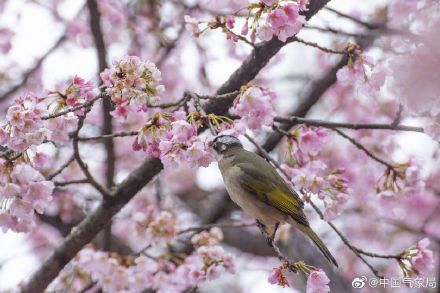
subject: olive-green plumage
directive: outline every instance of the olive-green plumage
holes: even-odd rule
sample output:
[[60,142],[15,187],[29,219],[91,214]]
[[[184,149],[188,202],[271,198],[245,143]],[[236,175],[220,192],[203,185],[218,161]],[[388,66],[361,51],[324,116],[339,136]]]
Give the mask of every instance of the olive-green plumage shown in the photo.
[[269,227],[274,227],[279,223],[289,223],[293,224],[313,241],[330,262],[337,266],[337,262],[322,241],[310,227],[303,210],[304,204],[295,190],[282,178],[271,164],[261,157],[254,153],[245,150],[237,138],[230,136],[218,136],[214,142],[214,148],[221,156],[219,163],[219,168],[222,174],[226,188],[232,200],[238,204],[246,213],[255,218],[261,223]]

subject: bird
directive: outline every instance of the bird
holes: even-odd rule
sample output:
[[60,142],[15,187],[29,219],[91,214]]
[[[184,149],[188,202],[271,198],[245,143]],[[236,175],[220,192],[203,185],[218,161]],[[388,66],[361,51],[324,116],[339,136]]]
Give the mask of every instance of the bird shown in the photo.
[[213,148],[218,155],[218,166],[222,175],[226,189],[231,199],[246,213],[250,216],[256,219],[257,225],[265,236],[269,245],[273,247],[273,242],[279,225],[286,223],[292,224],[310,238],[331,264],[338,266],[337,262],[326,246],[316,233],[312,230],[304,212],[304,204],[297,192],[279,175],[275,168],[266,160],[262,157],[252,152],[245,150],[240,140],[234,136],[228,135],[219,135],[211,143]]

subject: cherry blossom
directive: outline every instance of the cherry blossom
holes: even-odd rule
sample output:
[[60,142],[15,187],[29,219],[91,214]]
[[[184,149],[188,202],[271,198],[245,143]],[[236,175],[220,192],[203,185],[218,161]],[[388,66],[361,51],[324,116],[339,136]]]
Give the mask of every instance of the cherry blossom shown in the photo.
[[280,268],[274,268],[268,278],[268,282],[271,284],[276,284],[282,287],[289,286],[289,284],[287,279],[285,276],[283,268],[279,267]]
[[24,151],[32,145],[39,145],[46,139],[50,138],[51,132],[43,126],[44,124],[41,118],[47,112],[40,102],[41,99],[32,94],[16,99],[16,104],[9,108],[6,116],[8,123],[1,129],[1,142],[9,148],[19,152]]
[[274,114],[275,113],[272,105],[276,97],[274,93],[266,89],[252,86],[245,90],[235,99],[233,108],[231,109],[231,113],[241,116],[241,122],[251,129],[254,130],[260,129],[263,125],[270,126],[272,125]]
[[414,274],[420,276],[428,276],[428,273],[430,273],[434,267],[433,253],[428,247],[430,243],[429,238],[424,238],[418,242],[415,246],[409,248],[402,253],[402,259],[400,260],[401,266],[406,276]]
[[319,269],[315,270],[313,270],[310,274],[307,280],[307,293],[323,293],[330,292],[330,288],[329,288],[328,284],[330,280],[327,276],[323,270]]
[[112,69],[106,69],[101,75],[104,85],[106,94],[110,96],[113,101],[116,105],[116,110],[112,112],[116,117],[126,118],[128,114],[126,108],[130,105],[135,105],[138,110],[146,111],[148,104],[156,103],[160,98],[160,95],[165,91],[164,86],[160,84],[161,78],[161,74],[154,64],[149,61],[142,61],[139,57],[133,56],[129,56],[120,60],[114,60]]
[[20,232],[26,232],[32,229],[36,223],[35,212],[42,214],[52,199],[52,193],[54,189],[53,182],[45,180],[42,174],[28,164],[23,163],[19,163],[12,167],[8,166],[5,162],[1,162],[0,167],[2,172],[0,190],[0,201],[2,204],[0,211],[0,221],[3,231],[10,229]]

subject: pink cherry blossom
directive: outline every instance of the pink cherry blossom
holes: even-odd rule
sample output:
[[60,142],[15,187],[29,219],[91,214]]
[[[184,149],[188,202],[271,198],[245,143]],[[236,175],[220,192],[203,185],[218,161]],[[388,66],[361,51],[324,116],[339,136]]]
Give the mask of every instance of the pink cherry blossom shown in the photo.
[[283,287],[283,288],[286,286],[290,286],[285,275],[282,267],[278,267],[280,268],[274,268],[268,278],[268,282],[271,284],[275,285],[276,284]]
[[191,242],[196,246],[211,246],[219,244],[223,239],[223,235],[221,230],[219,228],[215,227],[213,228],[212,228],[208,231],[203,231],[198,234],[194,235],[191,239]]
[[330,280],[327,276],[324,271],[320,269],[316,269],[311,272],[307,280],[307,293],[323,293],[330,292],[330,288],[329,288],[328,284]]
[[52,199],[52,193],[54,189],[54,182],[46,181],[41,173],[28,164],[20,163],[15,165],[12,171],[8,174],[8,170],[6,166],[0,166],[3,172],[9,175],[0,182],[0,203],[5,206],[0,209],[1,217],[3,220],[2,230],[6,230],[11,229],[18,232],[30,231],[35,225],[35,211],[42,214]]
[[177,229],[176,225],[176,219],[174,215],[165,211],[160,213],[160,214],[155,220],[150,223],[148,227],[148,231],[152,236],[154,238],[160,240],[168,240],[173,238],[176,234]]
[[53,119],[48,120],[46,125],[47,129],[51,131],[52,135],[51,136],[51,140],[60,144],[67,144],[70,140],[69,134],[76,130],[77,126],[77,118],[72,116],[67,116],[63,117],[57,117]]
[[264,41],[270,41],[272,38],[274,34],[274,32],[272,28],[269,24],[264,24],[260,26],[259,26],[257,30],[257,37]]
[[280,0],[262,0],[262,2],[268,6],[270,6],[275,3],[279,1]]
[[88,83],[83,79],[75,75],[73,81],[65,91],[66,99],[66,104],[72,107],[77,106],[85,102],[90,100],[96,96],[97,92],[93,83],[89,81]]
[[259,130],[264,125],[268,126],[272,125],[274,115],[274,111],[272,106],[272,102],[274,101],[275,97],[273,93],[268,91],[268,90],[257,87],[250,87],[237,97],[234,103],[234,106],[231,111],[234,114],[241,116],[241,121],[251,129],[254,130]]
[[289,19],[289,17],[284,9],[279,8],[279,9],[274,10],[273,12],[269,14],[268,19],[268,23],[274,31],[279,31],[281,27],[285,25],[285,24]]
[[104,82],[105,91],[119,107],[125,107],[122,109],[117,109],[115,116],[126,118],[128,114],[127,105],[135,105],[140,107],[138,109],[146,110],[148,104],[157,102],[164,91],[164,86],[160,84],[161,78],[161,73],[151,61],[142,61],[139,57],[133,56],[129,56],[113,62],[113,67],[108,71],[104,71],[101,75]]
[[229,14],[226,18],[226,27],[230,29],[233,29],[235,24],[235,20],[234,16],[230,15]]

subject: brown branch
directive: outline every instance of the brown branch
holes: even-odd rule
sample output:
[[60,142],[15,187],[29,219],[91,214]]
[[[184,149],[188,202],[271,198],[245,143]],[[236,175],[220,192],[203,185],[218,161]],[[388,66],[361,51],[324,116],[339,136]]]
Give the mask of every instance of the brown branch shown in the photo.
[[[95,44],[98,61],[98,78],[100,78],[99,73],[104,71],[107,67],[106,59],[107,55],[105,43],[101,25],[101,16],[98,7],[97,0],[87,0],[87,5],[90,16],[90,26]],[[106,160],[106,172],[105,176],[107,189],[113,188],[114,184],[115,169],[116,163],[116,158],[113,139],[112,137],[105,137],[103,142],[107,157]],[[102,104],[103,114],[103,120],[102,135],[109,135],[113,133],[112,116],[110,113],[112,110],[112,104],[110,99],[104,99]],[[106,228],[104,232],[104,250],[110,250],[111,244],[111,222]]]
[[[145,161],[120,184],[116,188],[111,197],[106,197],[98,208],[94,211],[81,222],[44,263],[41,268],[32,275],[29,281],[23,288],[23,292],[39,292],[44,290],[63,268],[76,254],[80,249],[94,238],[98,232],[108,224],[113,216],[144,186],[156,175],[164,168],[159,159],[151,159]],[[283,43],[277,39],[272,40],[258,45],[242,64],[220,88],[216,94],[219,95],[236,91],[253,79],[258,73],[268,62],[286,43]],[[234,98],[229,99],[215,100],[210,100],[204,109],[208,113],[212,113],[221,115],[225,114],[233,102]],[[330,1],[328,0],[312,0],[305,15],[308,20]]]
[[[107,68],[106,56],[107,56],[103,33],[101,27],[101,16],[98,9],[98,5],[96,0],[87,0],[87,5],[90,16],[90,26],[95,44],[98,61],[98,79],[99,77],[99,73],[103,71]],[[114,184],[114,179],[116,159],[113,140],[112,137],[106,137],[103,142],[104,144],[107,156],[106,165],[107,165],[106,172],[106,187],[111,188]],[[103,110],[103,120],[104,122],[102,132],[103,135],[110,135],[113,131],[111,111],[112,107],[110,99],[104,99],[102,104]]]
[[86,137],[78,137],[78,141],[82,141],[98,140],[112,137],[111,138],[123,137],[132,136],[136,136],[140,133],[137,131],[133,131],[129,132],[122,132],[105,135],[96,136]]
[[75,156],[73,154],[66,163],[62,165],[59,169],[54,172],[46,177],[48,179],[46,180],[51,180],[58,175],[65,169],[75,160]]
[[[349,57],[347,56],[343,56],[324,76],[316,80],[311,84],[309,93],[302,99],[298,107],[288,115],[291,116],[305,117],[311,109],[318,101],[330,87],[336,83],[337,79],[336,75],[338,71],[348,63]],[[284,136],[279,133],[271,133],[262,147],[267,151],[272,151]],[[357,39],[356,42],[361,48],[365,49],[371,46],[374,42],[375,38],[370,38],[366,39]],[[295,124],[291,122],[288,122],[280,126],[280,129],[287,131]]]
[[[239,90],[242,85],[245,85],[255,78],[260,71],[279,50],[287,44],[294,41],[295,37],[290,37],[285,43],[275,38],[270,41],[256,44],[250,55],[247,57],[241,65],[217,91],[217,95],[233,92]],[[232,105],[234,98],[232,98],[225,99],[223,103],[219,103],[215,101],[208,102],[205,106],[205,112],[221,115],[225,114]],[[310,2],[309,7],[308,5],[309,10],[303,14],[306,18],[308,20],[327,4],[331,0],[315,0]]]
[[[88,167],[84,161],[81,158],[79,151],[79,144],[78,135],[84,123],[84,121],[86,117],[86,113],[85,112],[84,116],[79,117],[78,122],[77,130],[73,133],[73,142],[72,140],[74,155],[75,159],[78,164],[86,177],[89,181],[89,183],[103,195],[103,197],[106,197],[111,196],[110,195],[107,190],[100,185],[92,175],[88,169]],[[90,111],[90,108],[86,109]]]
[[[201,104],[200,99],[198,95],[190,92],[185,92],[184,96],[185,95],[189,96],[194,101],[194,105],[196,109],[201,115],[206,117],[207,115]],[[212,135],[215,136],[217,135],[217,131],[216,130],[209,119],[208,117],[206,123],[207,123]]]
[[354,139],[343,132],[335,128],[332,128],[332,130],[339,134],[341,136],[349,141],[359,149],[363,151],[363,152],[374,160],[387,167],[387,168],[395,173],[397,173],[397,172],[393,166],[389,163],[380,158],[375,155],[365,147]]
[[132,199],[137,192],[157,174],[159,173],[162,168],[160,161],[156,159],[147,160],[132,172],[122,183],[118,185],[112,196],[104,199],[100,206],[84,219],[77,227],[73,228],[70,234],[66,237],[62,243],[43,264],[39,270],[35,272],[29,281],[22,289],[23,292],[42,292],[64,267],[77,253],[80,249],[88,243],[109,223],[111,219],[128,201]]
[[305,124],[311,126],[318,126],[326,128],[343,128],[356,130],[367,129],[378,129],[400,131],[406,131],[419,132],[423,133],[424,129],[421,127],[410,126],[400,125],[394,121],[388,124],[372,123],[371,124],[365,123],[354,123],[334,122],[315,119],[311,119],[293,116],[291,117],[275,117],[273,121],[285,123],[290,123],[290,125],[301,124]]
[[341,12],[337,10],[330,7],[325,7],[325,9],[339,16],[340,17],[348,19],[367,28],[372,30],[382,28],[382,25],[376,24],[372,24],[361,20],[357,18],[347,14]]
[[322,46],[317,43],[304,40],[295,36],[294,39],[295,41],[311,47],[316,48],[324,52],[334,54],[345,55],[349,54],[345,51],[342,51],[336,50]]
[[29,69],[24,73],[22,78],[21,81],[5,92],[0,96],[0,102],[6,99],[17,91],[27,83],[29,79],[41,66],[44,61],[67,39],[65,34],[63,34],[46,53],[39,58],[34,65],[34,66]]
[[256,222],[235,222],[229,223],[219,222],[221,223],[217,223],[201,225],[184,229],[178,232],[178,235],[183,234],[190,232],[199,232],[204,230],[208,230],[215,227],[222,228],[240,228],[247,227],[256,226]]
[[[382,279],[384,277],[380,275],[379,275],[378,271],[362,256],[358,248],[354,247],[347,239],[338,229],[331,221],[327,221],[328,225],[336,232],[339,237],[348,248],[353,251],[358,258],[368,266],[375,276]],[[310,203],[314,210],[317,212],[321,219],[325,221],[323,213],[320,210],[311,200]]]
[[359,38],[373,38],[376,36],[372,34],[364,34],[352,33],[339,30],[329,27],[320,27],[311,25],[307,25],[304,27],[305,29],[314,30],[325,33],[329,33],[342,36],[354,38],[358,39]]
[[42,120],[46,120],[51,119],[65,115],[69,113],[74,112],[81,109],[86,108],[90,106],[96,101],[99,99],[108,97],[105,94],[101,93],[92,99],[88,101],[83,104],[67,109],[63,110],[64,111],[57,112],[53,114],[41,117]]
[[85,178],[85,179],[74,180],[68,181],[58,182],[54,182],[55,186],[60,187],[69,185],[78,184],[87,184],[89,183],[89,179]]

